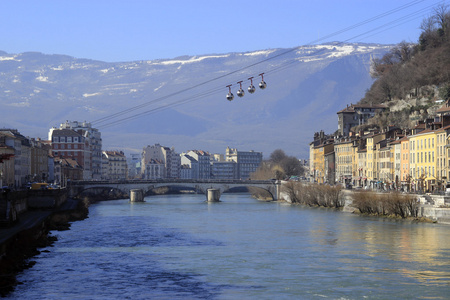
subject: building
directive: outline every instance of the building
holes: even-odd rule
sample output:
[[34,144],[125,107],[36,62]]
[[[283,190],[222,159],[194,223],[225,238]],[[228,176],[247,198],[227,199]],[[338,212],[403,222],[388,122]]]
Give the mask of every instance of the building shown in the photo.
[[92,180],[92,174],[91,169],[92,161],[91,163],[92,154],[90,150],[89,141],[84,135],[71,129],[60,129],[52,128],[49,133],[49,138],[51,142],[51,146],[52,156],[56,158],[58,157],[64,159],[69,158],[77,161],[78,165],[83,169],[83,173],[82,180]]
[[[329,180],[330,176],[335,178],[335,181],[339,179],[334,176],[330,175],[329,172],[337,170],[330,168],[330,163],[328,163],[334,159],[330,157],[331,153],[335,153],[334,150],[334,144],[329,141],[325,141],[325,143],[314,146],[313,153],[314,151],[313,158],[314,158],[312,166],[313,176],[313,181],[319,183],[325,183]],[[328,157],[327,162],[328,160],[327,166],[326,163],[325,157]],[[335,162],[335,157],[334,160]]]
[[142,162],[141,173],[144,175],[146,171],[148,163],[153,163],[155,162],[164,164],[164,168],[161,173],[164,176],[160,178],[180,178],[181,159],[179,154],[175,152],[174,148],[170,148],[159,145],[161,144],[156,144],[152,146],[148,146],[143,149],[142,156]]
[[238,164],[233,161],[219,161],[213,160],[212,162],[211,169],[212,177],[213,179],[224,180],[232,180],[236,178],[238,178],[237,171],[237,165]]
[[141,154],[131,154],[129,158],[128,156],[128,178],[131,179],[136,179],[141,178]]
[[49,181],[49,169],[48,156],[50,148],[49,144],[44,142],[39,139],[30,138],[31,150],[30,160],[31,166],[31,175],[32,181],[45,182]]
[[401,148],[400,151],[400,169],[401,187],[406,191],[410,191],[411,187],[410,161],[410,143],[409,138],[405,136],[404,138],[400,139]]
[[183,173],[182,175],[180,174],[181,178],[186,179],[198,179],[199,177],[199,162],[193,157],[185,153],[180,154],[181,164],[181,169]]
[[338,116],[338,134],[345,136],[349,136],[351,128],[359,125],[366,124],[369,119],[375,116],[376,113],[384,111],[387,107],[383,105],[356,104],[351,104],[345,108],[337,112]]
[[108,180],[113,181],[126,180],[127,178],[128,167],[126,158],[125,154],[121,151],[103,151],[102,164],[103,164],[102,173],[102,180]]
[[15,178],[14,157],[15,153],[14,148],[8,146],[0,142],[0,187],[6,186],[10,187],[14,187],[15,183]]
[[236,172],[237,178],[234,179],[249,179],[251,173],[255,172],[262,163],[262,152],[256,152],[252,150],[250,151],[239,151],[236,149],[226,147],[225,160],[229,162],[236,162],[237,166]]
[[50,129],[49,134],[49,140],[52,141],[52,132],[57,129],[61,130],[65,129],[74,131],[81,135],[84,139],[85,144],[84,147],[85,154],[84,155],[84,160],[83,164],[81,164],[84,170],[83,173],[83,178],[86,180],[100,180],[102,176],[102,140],[100,131],[97,129],[92,127],[90,123],[84,122],[73,121],[71,122],[67,121],[61,124],[59,128],[54,128]]
[[32,180],[31,175],[31,147],[29,139],[20,134],[17,129],[0,129],[0,144],[7,146],[10,148],[14,149],[14,182],[13,186],[16,188],[20,188],[22,187]]
[[165,168],[165,164],[161,161],[156,159],[150,159],[145,165],[144,174],[143,179],[148,180],[161,179],[166,178]]
[[354,138],[347,137],[343,137],[334,141],[334,148],[336,168],[336,180],[342,184],[347,185],[351,183],[352,181],[353,147]]
[[55,164],[55,182],[63,187],[67,186],[67,181],[71,181],[83,180],[83,169],[81,165],[74,159],[70,158],[65,158],[57,157],[54,158]]
[[181,163],[183,165],[187,165],[192,169],[191,173],[192,179],[211,179],[211,168],[210,155],[208,152],[200,150],[191,150],[180,155]]

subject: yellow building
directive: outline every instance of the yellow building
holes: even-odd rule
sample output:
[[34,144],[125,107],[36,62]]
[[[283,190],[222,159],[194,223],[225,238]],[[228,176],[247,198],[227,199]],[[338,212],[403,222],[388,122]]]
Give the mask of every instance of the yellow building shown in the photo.
[[410,161],[410,145],[409,138],[405,137],[400,140],[400,146],[401,144],[400,151],[400,181],[402,186],[405,190],[409,191],[411,187],[410,185],[411,183],[410,164],[409,159]]
[[354,160],[353,157],[353,143],[354,139],[347,137],[335,142],[334,145],[335,156],[336,174],[336,180],[341,183],[345,185],[350,184],[352,179],[352,165]]
[[376,145],[381,141],[385,139],[385,134],[383,133],[379,133],[377,134],[369,135],[367,138],[367,177],[368,183],[372,184],[378,180],[379,178],[377,161],[378,163],[377,156],[377,152]]
[[411,160],[412,158],[412,180],[413,178],[417,190],[426,191],[432,191],[437,187],[436,174],[436,133],[434,130],[426,129],[410,137],[410,141],[412,141]]
[[318,183],[325,183],[326,181],[326,177],[327,173],[325,169],[325,155],[329,154],[329,153],[334,151],[334,145],[332,144],[321,144],[321,145],[314,147],[313,151],[314,153],[314,158],[313,171],[314,181]]

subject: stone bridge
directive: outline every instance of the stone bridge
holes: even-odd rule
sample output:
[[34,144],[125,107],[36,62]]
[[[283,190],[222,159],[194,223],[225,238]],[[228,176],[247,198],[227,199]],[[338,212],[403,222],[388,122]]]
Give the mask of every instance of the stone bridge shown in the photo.
[[95,188],[116,189],[126,194],[130,195],[131,191],[140,190],[143,195],[154,189],[164,187],[172,187],[189,188],[200,191],[206,195],[208,201],[219,201],[220,195],[225,192],[233,188],[242,187],[253,187],[265,190],[272,196],[273,200],[279,200],[281,185],[279,181],[253,180],[194,180],[172,179],[159,179],[157,180],[140,180],[118,181],[71,181],[68,187],[70,197],[75,197],[84,191]]

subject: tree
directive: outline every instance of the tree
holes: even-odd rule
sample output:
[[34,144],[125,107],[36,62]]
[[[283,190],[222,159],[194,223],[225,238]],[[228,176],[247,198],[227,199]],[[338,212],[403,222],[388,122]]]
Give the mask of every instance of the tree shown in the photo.
[[293,156],[289,156],[281,149],[276,149],[271,153],[270,157],[270,161],[272,164],[272,168],[274,169],[278,167],[274,176],[278,179],[282,179],[286,177],[301,175],[304,173],[304,169],[297,158]]
[[283,159],[280,163],[280,165],[284,171],[286,176],[288,177],[293,176],[303,175],[304,171],[304,169],[300,162],[297,158],[292,156],[288,156]]
[[270,156],[270,160],[272,163],[279,164],[282,160],[286,158],[287,156],[283,150],[281,149],[277,149],[273,151]]

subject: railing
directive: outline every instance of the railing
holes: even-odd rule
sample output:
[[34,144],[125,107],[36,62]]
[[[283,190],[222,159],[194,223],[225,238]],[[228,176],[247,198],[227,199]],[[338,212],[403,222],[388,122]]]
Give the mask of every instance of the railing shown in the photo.
[[279,184],[279,182],[271,180],[237,180],[215,179],[155,179],[151,180],[130,180],[108,181],[71,181],[67,184],[74,185],[83,185],[96,184],[94,185],[103,184],[140,184],[163,183],[200,183],[205,184],[206,183],[230,184]]

